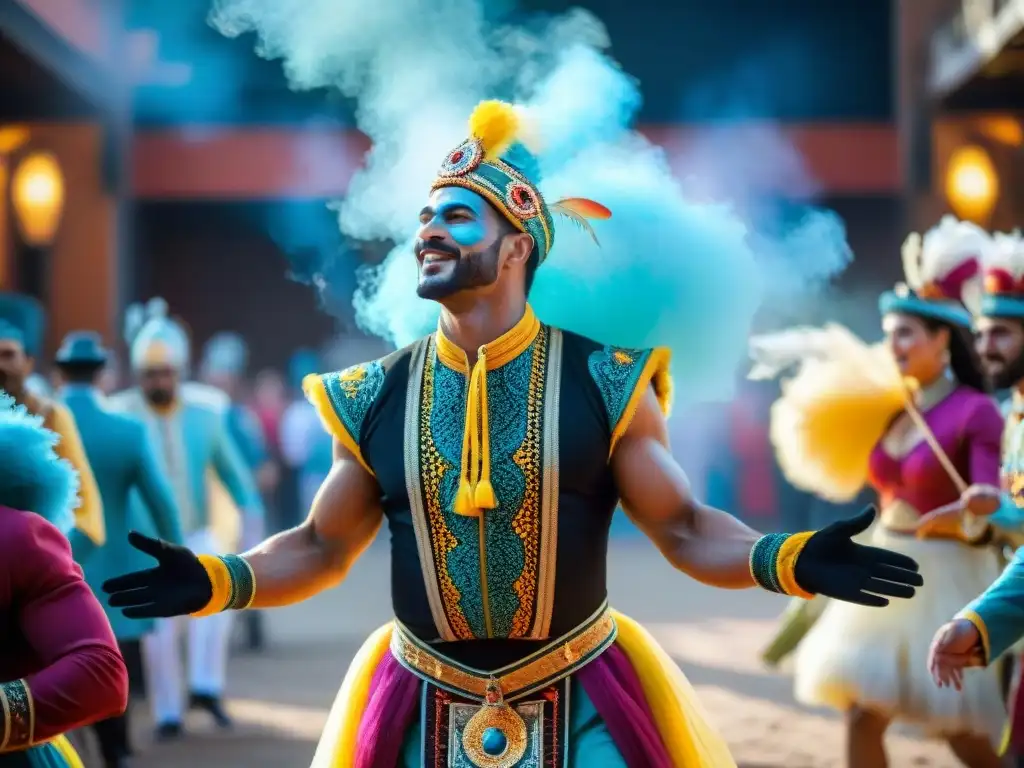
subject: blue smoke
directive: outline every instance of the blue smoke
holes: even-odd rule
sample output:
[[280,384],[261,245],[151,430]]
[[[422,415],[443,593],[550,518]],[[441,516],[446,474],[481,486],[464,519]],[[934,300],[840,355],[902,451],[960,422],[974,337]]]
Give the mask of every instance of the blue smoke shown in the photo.
[[[611,343],[627,346],[666,345],[673,350],[677,385],[686,400],[729,398],[737,369],[745,359],[750,324],[766,296],[793,297],[827,283],[850,259],[840,223],[831,215],[806,209],[791,224],[752,229],[727,195],[700,195],[707,202],[695,202],[685,193],[665,152],[631,129],[641,98],[638,83],[607,56],[608,32],[592,14],[577,9],[553,18],[533,18],[517,25],[486,11],[482,0],[375,0],[215,0],[212,21],[226,35],[256,32],[260,56],[282,59],[292,86],[300,90],[332,86],[356,101],[356,125],[374,141],[365,166],[337,207],[341,232],[358,239],[391,239],[399,244],[379,267],[362,270],[353,303],[361,327],[400,346],[433,329],[439,307],[415,298],[416,270],[410,247],[419,213],[442,157],[466,135],[466,118],[479,99],[504,97],[525,105],[541,145],[542,192],[549,201],[565,196],[589,197],[611,208],[613,219],[595,224],[601,248],[566,222],[558,223],[555,246],[537,276],[531,300],[543,320]],[[776,159],[762,155],[760,169],[770,175]]]

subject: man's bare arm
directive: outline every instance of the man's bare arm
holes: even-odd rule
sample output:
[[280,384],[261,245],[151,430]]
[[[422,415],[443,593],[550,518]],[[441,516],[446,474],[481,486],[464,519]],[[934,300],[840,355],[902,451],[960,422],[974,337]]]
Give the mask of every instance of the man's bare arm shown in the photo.
[[611,464],[623,506],[632,520],[654,543],[673,566],[701,582],[718,587],[736,589],[758,586],[750,573],[749,560],[751,549],[761,535],[727,513],[701,504],[691,494],[686,475],[670,453],[667,428],[653,389],[647,390],[628,429],[616,447]]
[[318,491],[307,519],[298,526],[278,534],[244,554],[255,575],[256,589],[252,608],[269,608],[297,603],[340,583],[352,565],[373,540],[383,520],[379,487],[374,477],[345,449],[336,442],[334,466]]

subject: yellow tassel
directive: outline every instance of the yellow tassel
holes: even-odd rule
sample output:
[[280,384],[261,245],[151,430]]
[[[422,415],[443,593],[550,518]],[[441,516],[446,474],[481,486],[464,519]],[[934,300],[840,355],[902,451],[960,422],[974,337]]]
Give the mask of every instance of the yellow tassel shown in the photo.
[[469,122],[470,135],[480,142],[486,159],[493,159],[500,156],[517,138],[520,127],[520,118],[512,104],[496,100],[480,102],[471,114]]
[[495,493],[492,485],[489,480],[482,480],[477,486],[474,492],[474,504],[479,509],[493,509],[497,507],[497,503]]
[[474,501],[474,494],[469,482],[464,477],[460,482],[454,505],[455,512],[461,516],[476,517],[480,516],[480,510]]

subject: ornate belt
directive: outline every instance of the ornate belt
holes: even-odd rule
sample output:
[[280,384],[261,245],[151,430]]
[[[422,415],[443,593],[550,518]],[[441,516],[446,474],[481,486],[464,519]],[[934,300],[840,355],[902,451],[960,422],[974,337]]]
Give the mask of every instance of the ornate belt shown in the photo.
[[[442,724],[435,723],[428,731],[446,735],[423,740],[435,754],[423,756],[431,766],[437,764],[438,750],[446,754],[442,764],[483,768],[507,768],[518,765],[543,765],[546,751],[545,720],[551,720],[551,704],[559,702],[564,710],[564,696],[560,697],[555,689],[568,690],[564,683],[569,676],[597,657],[615,641],[617,628],[608,606],[604,604],[589,619],[575,629],[514,664],[491,671],[470,668],[445,657],[414,636],[398,621],[392,636],[391,652],[400,663],[427,683],[427,691],[435,700],[445,702]],[[437,697],[432,693],[436,688],[453,696]],[[537,701],[523,701],[532,694],[539,694]]]

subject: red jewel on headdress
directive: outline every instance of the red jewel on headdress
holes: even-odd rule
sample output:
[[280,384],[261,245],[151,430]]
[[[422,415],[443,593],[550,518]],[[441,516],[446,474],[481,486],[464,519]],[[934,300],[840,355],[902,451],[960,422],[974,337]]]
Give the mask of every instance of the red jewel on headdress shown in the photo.
[[530,218],[537,215],[538,207],[535,194],[531,188],[522,182],[514,181],[508,184],[505,195],[507,207],[520,219]]
[[449,153],[442,165],[438,175],[443,178],[449,178],[463,176],[472,172],[478,168],[483,158],[483,149],[477,140],[471,139],[464,142]]

